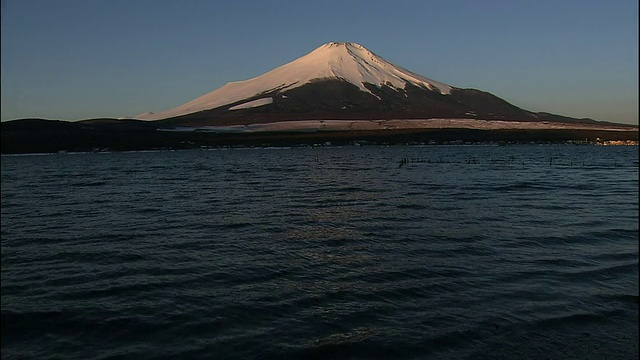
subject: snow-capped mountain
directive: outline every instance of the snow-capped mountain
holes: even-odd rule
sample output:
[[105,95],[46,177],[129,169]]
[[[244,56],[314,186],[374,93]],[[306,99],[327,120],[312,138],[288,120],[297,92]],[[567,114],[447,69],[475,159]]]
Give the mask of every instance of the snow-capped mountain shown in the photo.
[[[253,98],[259,95],[290,90],[321,79],[342,80],[357,86],[361,91],[373,94],[364,84],[373,84],[377,86],[391,85],[397,88],[404,88],[406,83],[447,94],[451,91],[451,86],[424,77],[392,64],[358,44],[352,43],[330,42],[319,47],[308,54],[257,77],[244,81],[230,82],[222,87],[175,108],[159,113],[147,113],[139,115],[137,119],[152,120],[164,119],[216,108],[244,100]],[[247,107],[263,105],[271,102],[263,100],[255,104],[248,104]]]
[[140,114],[137,119],[143,120],[159,120],[168,125],[232,125],[297,120],[322,119],[405,119],[460,118],[529,121],[578,121],[574,119],[523,110],[491,94],[477,90],[457,88],[414,73],[391,63],[356,43],[330,42],[293,61],[252,79],[229,83],[211,92],[175,108],[161,112]]

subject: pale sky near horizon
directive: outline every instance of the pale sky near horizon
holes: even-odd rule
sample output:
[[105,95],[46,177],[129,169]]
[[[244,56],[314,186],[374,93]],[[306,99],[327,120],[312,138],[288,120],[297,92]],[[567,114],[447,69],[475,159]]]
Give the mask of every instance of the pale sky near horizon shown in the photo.
[[211,91],[229,82],[252,78],[295,59],[330,41],[357,42],[391,62],[427,77],[453,86],[487,91],[527,110],[549,112],[562,115],[638,125],[638,0],[436,1],[317,1],[97,0],[1,0],[1,120],[33,117],[67,120],[107,117],[131,117],[147,111],[159,112],[175,107]]

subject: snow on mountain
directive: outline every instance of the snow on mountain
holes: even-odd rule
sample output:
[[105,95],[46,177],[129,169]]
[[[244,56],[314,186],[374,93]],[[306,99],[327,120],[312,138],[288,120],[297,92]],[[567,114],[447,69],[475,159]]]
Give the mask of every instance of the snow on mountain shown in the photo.
[[[407,83],[413,85],[446,94],[450,93],[452,86],[432,80],[395,65],[387,61],[357,43],[332,42],[321,46],[304,56],[257,77],[245,81],[231,82],[211,92],[175,108],[160,113],[146,113],[136,116],[141,120],[156,120],[169,118],[215,108],[253,98],[261,94],[293,89],[319,79],[337,79],[346,81],[356,86],[364,92],[371,93],[364,84],[369,83],[377,86],[390,85],[396,88],[404,88]],[[269,104],[270,100],[262,100],[256,104],[249,104],[255,106]],[[236,106],[232,109],[240,109]]]
[[229,108],[229,110],[236,110],[252,108],[261,106],[273,103],[273,99],[272,97],[268,97],[266,98],[262,98],[254,100],[234,106]]
[[134,117],[134,119],[144,119],[153,117],[156,114],[152,112],[146,112],[141,114],[140,114]]

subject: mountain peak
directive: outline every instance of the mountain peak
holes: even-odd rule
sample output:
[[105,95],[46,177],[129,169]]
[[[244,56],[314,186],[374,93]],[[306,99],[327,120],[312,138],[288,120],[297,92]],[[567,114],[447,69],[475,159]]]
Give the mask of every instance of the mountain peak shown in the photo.
[[351,47],[363,49],[365,48],[361,45],[354,42],[330,42],[320,46],[323,47]]
[[173,109],[163,112],[152,114],[150,113],[137,117],[144,120],[155,120],[179,116],[232,104],[245,100],[250,101],[264,95],[272,94],[292,89],[319,80],[338,80],[345,81],[354,85],[360,90],[377,97],[368,89],[367,84],[373,85],[377,87],[387,86],[397,89],[403,89],[408,85],[415,86],[444,94],[450,94],[452,87],[446,84],[435,81],[412,72],[389,62],[360,45],[352,42],[329,42],[315,49],[309,53],[295,60],[254,78],[242,81],[231,82],[218,89]]
[[361,45],[353,42],[329,42],[317,48],[302,58],[312,55],[319,57],[325,57],[329,61],[333,57],[338,57],[347,55],[352,57],[361,61],[367,58],[379,57]]

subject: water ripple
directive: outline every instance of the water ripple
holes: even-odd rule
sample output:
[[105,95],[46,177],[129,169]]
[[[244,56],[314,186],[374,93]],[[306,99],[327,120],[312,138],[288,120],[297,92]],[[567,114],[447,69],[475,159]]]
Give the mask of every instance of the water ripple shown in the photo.
[[[247,359],[278,358],[411,359],[638,358],[638,176],[637,149],[620,147],[563,146],[479,147],[382,147],[79,154],[74,156],[2,157],[2,357],[9,359],[214,358]],[[398,160],[413,159],[399,169]]]

